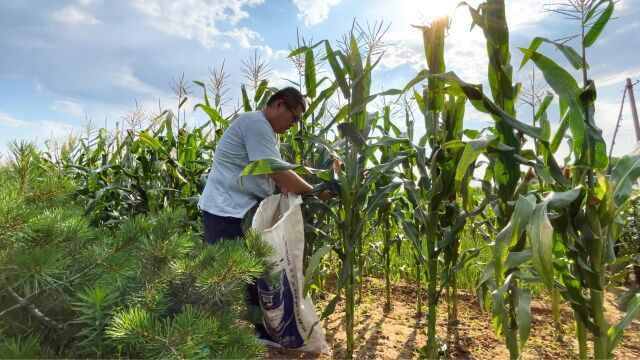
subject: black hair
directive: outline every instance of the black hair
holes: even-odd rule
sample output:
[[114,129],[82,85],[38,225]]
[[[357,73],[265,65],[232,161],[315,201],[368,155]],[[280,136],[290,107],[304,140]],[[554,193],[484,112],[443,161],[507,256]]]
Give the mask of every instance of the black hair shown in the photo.
[[302,94],[296,88],[292,87],[285,87],[272,95],[268,100],[266,105],[268,106],[272,104],[278,100],[282,100],[290,108],[294,108],[300,105],[304,113],[306,110],[306,102]]

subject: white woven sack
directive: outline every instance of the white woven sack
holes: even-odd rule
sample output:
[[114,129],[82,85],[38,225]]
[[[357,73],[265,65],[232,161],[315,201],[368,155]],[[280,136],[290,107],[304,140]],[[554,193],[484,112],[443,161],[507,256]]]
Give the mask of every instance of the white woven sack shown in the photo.
[[258,281],[258,290],[263,316],[263,322],[271,336],[281,345],[286,348],[294,348],[298,350],[328,355],[328,347],[324,337],[321,324],[317,324],[318,318],[315,307],[309,296],[302,297],[304,278],[303,274],[304,226],[301,208],[302,200],[300,196],[291,194],[287,196],[278,194],[269,197],[262,201],[253,218],[252,227],[257,230],[261,231],[262,239],[271,245],[274,249],[274,253],[271,259],[274,263],[276,272],[280,272],[281,280],[279,285],[269,287],[264,281]]

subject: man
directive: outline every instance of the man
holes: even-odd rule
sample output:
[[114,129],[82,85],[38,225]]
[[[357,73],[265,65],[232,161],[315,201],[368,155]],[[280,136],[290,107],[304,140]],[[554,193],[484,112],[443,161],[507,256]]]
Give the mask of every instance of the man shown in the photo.
[[303,194],[312,190],[312,186],[291,170],[265,175],[244,177],[240,184],[237,177],[250,162],[266,158],[281,158],[278,134],[283,134],[297,122],[306,109],[306,104],[300,92],[294,88],[288,87],[277,92],[270,97],[265,107],[260,111],[244,113],[234,120],[221,138],[216,148],[212,167],[199,203],[203,216],[204,229],[206,242],[213,244],[222,238],[232,238],[243,236],[242,219],[248,211],[263,199],[273,194],[277,187],[283,195],[291,192],[295,194]]
[[[277,187],[283,195],[289,193],[302,194],[312,190],[312,186],[291,170],[268,175],[245,176],[240,184],[237,177],[250,162],[270,157],[281,159],[278,134],[282,134],[299,121],[306,108],[304,98],[296,88],[288,87],[277,92],[270,97],[265,107],[260,111],[243,113],[235,119],[223,135],[216,147],[212,167],[199,203],[203,215],[204,235],[206,243],[213,244],[223,238],[231,239],[243,236],[242,220],[246,213],[260,201],[274,193]],[[259,306],[257,287],[255,282],[248,286],[248,305]],[[256,335],[264,343],[275,345],[262,324],[255,324]]]

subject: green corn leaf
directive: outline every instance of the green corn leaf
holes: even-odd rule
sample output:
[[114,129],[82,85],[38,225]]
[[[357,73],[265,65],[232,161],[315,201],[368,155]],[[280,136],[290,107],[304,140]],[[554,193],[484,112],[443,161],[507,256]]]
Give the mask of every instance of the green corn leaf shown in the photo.
[[349,99],[351,91],[345,75],[346,71],[340,65],[336,56],[336,54],[341,55],[340,52],[334,52],[331,47],[328,41],[325,41],[325,48],[326,58],[331,68],[334,75],[335,79],[339,86],[345,99]]
[[349,105],[348,103],[343,106],[340,109],[327,125],[319,131],[318,136],[322,137],[326,135],[332,128],[335,124],[341,121],[347,117],[349,113]]
[[528,49],[520,48],[521,51],[532,59],[543,74],[546,81],[555,92],[568,106],[569,125],[571,129],[574,141],[573,148],[575,155],[579,158],[583,151],[583,146],[587,134],[582,109],[577,97],[581,91],[575,79],[565,70],[550,59],[536,52],[530,52]]
[[414,90],[414,97],[415,99],[421,114],[425,114],[426,112],[426,106],[424,100],[418,91]]
[[488,263],[483,272],[480,276],[478,280],[478,287],[479,287],[483,284],[492,282],[494,278],[495,271],[495,267],[493,263]]
[[307,49],[305,52],[305,81],[306,95],[312,99],[316,97],[316,90],[317,86],[316,81],[316,71],[315,60],[313,50]]
[[262,80],[258,86],[258,87],[254,96],[254,101],[257,102],[258,102],[268,89],[268,81],[266,80]]
[[293,57],[298,56],[306,52],[308,50],[313,48],[311,47],[306,46],[302,46],[298,48],[293,50],[289,53],[288,58],[292,58]]
[[268,87],[265,91],[261,98],[256,106],[256,109],[261,109],[265,107],[271,95],[278,91],[278,89],[274,87]]
[[185,96],[185,97],[180,100],[178,107],[178,109],[180,109],[188,99],[189,98]]
[[609,347],[608,352],[610,357],[612,357],[612,352],[622,339],[623,332],[636,318],[640,317],[640,294],[636,294],[634,298],[630,301],[627,308],[626,313],[622,320],[618,323],[611,326],[608,330],[608,339]]
[[562,192],[551,192],[545,197],[545,201],[548,202],[548,207],[551,209],[559,209],[564,208],[568,206],[576,200],[582,191],[582,186],[579,186],[568,191]]
[[417,223],[428,224],[429,219],[425,211],[425,206],[421,206],[423,205],[420,194],[416,187],[415,183],[412,181],[404,181],[404,187],[407,197],[411,203],[413,207],[413,213],[414,221],[417,220]]
[[247,175],[265,175],[284,171],[291,170],[299,174],[310,174],[311,172],[309,169],[301,165],[291,164],[276,158],[266,158],[256,161],[252,162],[244,168],[242,172],[237,176],[240,178]]
[[402,223],[405,235],[410,239],[417,253],[421,265],[424,261],[424,256],[422,252],[422,247],[419,233],[414,223],[408,220],[403,212],[397,209],[391,213]]
[[428,71],[426,70],[421,70],[415,77],[408,82],[402,90],[402,93],[405,93],[411,89],[417,84],[421,82],[427,78],[428,76]]
[[483,93],[480,86],[467,83],[463,81],[453,72],[449,72],[442,74],[430,75],[441,79],[451,86],[458,87],[462,90],[473,106],[478,110],[492,115],[500,119],[509,126],[516,130],[518,130],[536,139],[544,140],[541,139],[541,131],[540,129],[521,122],[500,108],[487,97]]
[[527,47],[528,52],[524,53],[524,55],[520,65],[520,70],[526,65],[531,58],[529,54],[536,52],[539,47],[542,43],[543,42],[543,38],[539,37],[535,37],[532,41],[528,48]]
[[607,6],[602,12],[598,18],[585,35],[583,41],[583,45],[588,48],[588,47],[592,46],[604,29],[609,21],[613,13],[614,9],[614,2],[610,0],[604,0],[595,5],[587,15],[584,25],[594,16],[598,8],[603,4],[607,4]]
[[567,107],[562,105],[565,103],[561,99],[561,111],[560,111],[562,118],[561,118],[559,127],[554,136],[551,142],[550,147],[551,154],[554,154],[557,150],[562,142],[562,141],[569,126],[570,115]]
[[411,145],[410,141],[408,138],[404,137],[392,137],[385,135],[384,135],[375,143],[369,146],[369,148],[375,148],[389,146],[400,145],[404,145],[408,146]]
[[469,265],[480,255],[482,248],[472,248],[464,251],[459,258],[459,259],[457,264],[453,270],[456,271],[460,271],[468,268]]
[[302,46],[299,48],[292,50],[288,56],[289,58],[297,56],[302,54],[306,52],[307,50],[316,48],[318,46],[323,43],[324,43],[328,42],[326,40],[322,40],[310,46]]
[[354,123],[349,122],[345,122],[338,125],[338,129],[343,138],[347,139],[355,146],[361,147],[366,145],[366,142],[360,130]]
[[[305,143],[318,145],[326,150],[330,154],[332,158],[340,160],[342,163],[342,159],[337,152],[332,144],[330,143],[324,138],[308,133],[307,134],[301,135],[296,136],[295,139],[304,141]],[[309,151],[311,151],[315,148],[311,147]]]
[[511,273],[506,279],[502,286],[492,291],[491,296],[492,301],[491,305],[492,315],[492,321],[496,336],[500,336],[502,332],[504,326],[505,320],[508,319],[508,310],[505,304],[505,296],[509,287],[512,277]]
[[520,252],[509,252],[509,253],[505,262],[505,266],[506,270],[518,267],[528,261],[532,259],[532,253],[531,249],[526,249]]
[[542,138],[547,141],[551,140],[550,139],[551,131],[551,126],[546,114],[548,108],[552,102],[554,97],[552,93],[548,92],[544,99],[540,104],[538,109],[533,119],[540,122],[540,127],[542,131]]
[[509,223],[496,236],[493,248],[493,260],[497,268],[506,262],[509,251],[509,247],[517,241],[525,230],[526,225],[530,218],[534,210],[535,204],[535,198],[532,194],[526,197],[520,195],[516,202],[514,210]]
[[535,198],[532,194],[527,196],[519,196],[511,219],[511,223],[513,227],[513,232],[511,241],[514,242],[522,235],[525,230],[527,222],[528,223],[535,208]]
[[252,111],[252,109],[247,92],[245,85],[241,85],[241,89],[243,106],[243,111],[248,112]]
[[340,299],[340,295],[339,293],[332,299],[331,299],[327,305],[322,313],[320,318],[319,321],[322,321],[335,312],[335,310],[336,306]]
[[586,69],[589,69],[589,65],[584,62],[584,60],[581,55],[579,55],[577,51],[571,47],[548,39],[540,37],[535,37],[532,41],[528,49],[529,53],[524,55],[522,61],[520,65],[521,70],[524,66],[531,58],[529,54],[536,52],[540,45],[544,42],[548,43],[555,46],[564,56],[574,68],[574,69],[578,70],[582,69],[584,64]]
[[193,80],[192,82],[203,89],[203,97],[206,106],[210,106],[210,104],[207,93],[206,89],[206,85],[202,82],[201,81]]
[[[320,92],[319,96],[311,100],[313,100],[305,112],[306,116],[308,116],[314,112],[320,105],[324,105],[327,99],[331,97],[339,85],[336,83],[332,83],[330,87],[327,88]],[[319,113],[317,117],[321,117]]]
[[461,192],[460,191],[463,180],[467,173],[469,166],[476,161],[478,157],[488,146],[490,142],[496,139],[496,136],[484,134],[481,138],[467,142],[462,155],[458,163],[455,174],[454,180],[457,193]]
[[194,110],[199,108],[205,112],[208,115],[210,120],[214,127],[222,126],[223,127],[227,127],[229,126],[229,122],[223,118],[222,117],[218,112],[217,110],[205,104],[197,104],[194,106]]
[[553,229],[547,215],[547,202],[545,201],[536,205],[532,215],[527,224],[526,229],[531,246],[533,263],[542,281],[549,291],[553,291],[553,279],[554,275],[553,270]]
[[404,161],[415,155],[414,154],[416,153],[412,150],[404,151],[394,154],[394,156],[391,160],[386,163],[380,164],[368,169],[365,180],[362,185],[362,188],[366,188],[376,182],[381,175],[387,173],[394,168],[398,166]]
[[[392,193],[400,187],[401,183],[395,182],[383,187],[379,189],[369,197],[366,208],[364,210],[362,218],[365,219],[372,219],[376,210],[377,210],[381,203],[390,197],[391,192]],[[358,226],[357,233],[361,233],[364,227],[366,222],[362,221]]]
[[532,301],[531,291],[528,289],[515,288],[514,292],[516,304],[515,314],[519,336],[519,345],[520,351],[522,351],[530,335],[531,327],[531,299]]
[[325,245],[319,249],[313,254],[309,260],[308,265],[305,271],[303,293],[303,297],[307,297],[307,295],[312,283],[314,273],[318,266],[323,256],[329,253],[332,249],[332,245]]
[[138,135],[139,139],[143,142],[149,146],[154,150],[158,152],[164,152],[162,145],[158,139],[152,136],[146,132],[145,131],[141,131]]
[[625,203],[629,200],[634,191],[634,186],[637,180],[640,176],[640,154],[634,155],[627,155],[623,157],[612,171],[610,181],[613,185],[613,198],[617,207],[622,208]]

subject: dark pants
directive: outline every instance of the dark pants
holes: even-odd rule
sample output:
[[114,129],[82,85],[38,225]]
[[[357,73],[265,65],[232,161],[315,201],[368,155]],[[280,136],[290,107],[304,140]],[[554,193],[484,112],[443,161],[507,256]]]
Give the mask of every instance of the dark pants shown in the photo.
[[[203,217],[204,233],[204,240],[205,242],[213,245],[222,239],[232,239],[244,237],[244,233],[242,229],[242,218],[225,217],[212,214],[202,210]],[[247,286],[247,305],[260,306],[256,282],[255,280]]]
[[228,239],[232,239],[245,236],[241,226],[242,222],[242,218],[226,217],[216,215],[203,211],[204,241],[210,244],[214,244],[223,238]]

